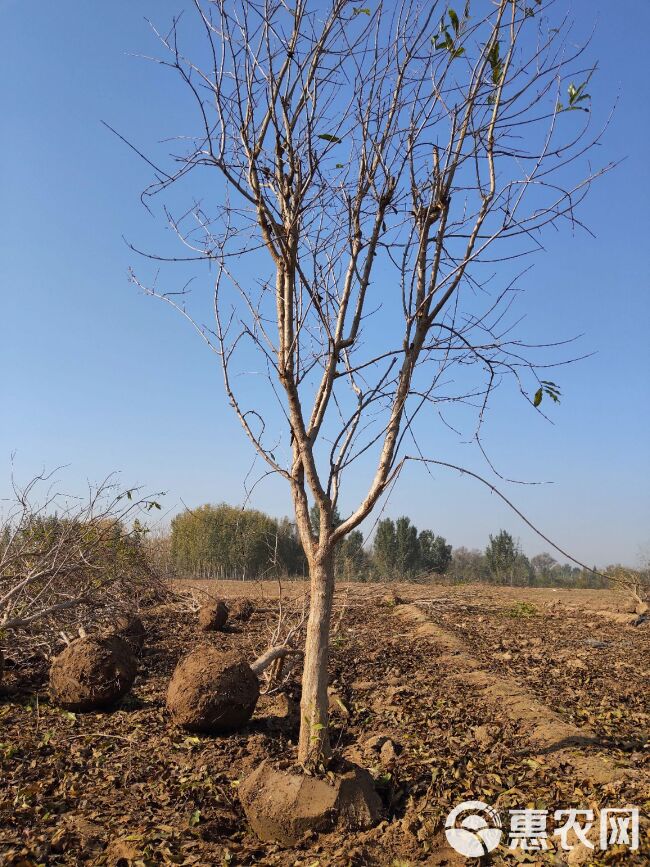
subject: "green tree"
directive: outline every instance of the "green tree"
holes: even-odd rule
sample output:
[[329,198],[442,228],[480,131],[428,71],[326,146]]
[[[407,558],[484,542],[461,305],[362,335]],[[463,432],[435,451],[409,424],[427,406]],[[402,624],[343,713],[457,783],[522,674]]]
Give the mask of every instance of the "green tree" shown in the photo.
[[420,560],[420,550],[417,529],[406,516],[400,516],[395,523],[395,566],[398,579],[410,577],[418,571]]
[[339,546],[337,552],[337,576],[344,580],[366,580],[370,573],[370,558],[363,546],[363,535],[361,531],[356,530],[351,532]]
[[452,560],[452,546],[446,543],[446,540],[440,536],[436,536],[431,530],[424,530],[420,532],[418,539],[420,557],[419,570],[425,573],[431,573],[444,574],[448,569]]
[[395,524],[391,518],[382,519],[378,524],[373,544],[373,559],[376,570],[379,577],[385,580],[394,576],[396,567],[396,529]]
[[224,504],[215,506],[207,504],[179,515],[172,520],[171,550],[173,562],[179,574],[197,574],[234,573],[242,577],[258,577],[268,574],[302,571],[302,549],[297,539],[294,525],[286,519],[279,521],[257,510],[243,510]]
[[[320,514],[318,506],[315,503],[311,508],[309,513],[310,515],[310,520],[313,531],[315,535],[318,535],[320,531]],[[338,507],[334,506],[332,513],[332,526],[335,528],[341,524],[342,520]]]
[[515,563],[513,583],[523,586],[530,586],[534,581],[534,571],[528,558],[520,549],[518,549]]
[[514,583],[515,567],[518,555],[517,547],[513,538],[507,531],[502,530],[495,536],[490,535],[490,540],[485,552],[488,566],[497,583]]

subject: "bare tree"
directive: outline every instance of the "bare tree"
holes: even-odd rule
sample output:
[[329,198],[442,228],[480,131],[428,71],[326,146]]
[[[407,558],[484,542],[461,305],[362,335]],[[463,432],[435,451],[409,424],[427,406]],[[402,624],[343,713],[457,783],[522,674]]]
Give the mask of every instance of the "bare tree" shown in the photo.
[[607,566],[605,576],[613,586],[620,589],[633,600],[635,611],[640,616],[646,615],[649,609],[650,595],[650,575],[647,567],[640,569],[632,569],[619,565]]
[[[290,487],[299,533],[309,564],[311,595],[306,636],[299,759],[305,767],[318,767],[330,754],[327,725],[328,637],[334,586],[335,545],[367,518],[410,458],[431,462],[416,441],[416,418],[425,410],[460,404],[474,409],[477,437],[490,394],[508,376],[532,406],[558,393],[532,355],[537,349],[515,338],[510,310],[515,294],[511,261],[538,250],[546,227],[576,228],[576,210],[594,178],[608,167],[591,168],[588,155],[602,133],[592,133],[588,85],[593,71],[569,38],[569,21],[555,18],[553,0],[467,2],[457,11],[442,2],[409,0],[362,7],[345,0],[321,4],[275,0],[191,0],[189,14],[158,35],[163,55],[153,59],[179,76],[196,110],[198,128],[194,137],[183,136],[169,172],[154,165],[156,179],[143,195],[145,203],[195,174],[203,186],[219,175],[218,204],[196,200],[179,214],[165,204],[166,218],[186,250],[179,256],[144,254],[163,261],[207,260],[214,274],[214,326],[205,327],[189,305],[186,289],[167,291],[133,275],[136,284],[174,306],[189,320],[220,359],[228,399],[257,453]],[[372,464],[366,494],[338,525],[332,519],[350,468]],[[259,387],[248,387],[241,374],[250,370],[254,351],[278,405],[279,431],[261,416]],[[316,534],[308,517],[312,502],[321,516]],[[508,277],[498,283],[495,262]]]
[[150,597],[164,590],[149,566],[141,544],[141,532],[136,516],[159,506],[156,501],[120,487],[110,478],[96,486],[90,486],[86,498],[64,496],[58,488],[56,474],[40,474],[22,487],[13,481],[13,496],[0,523],[0,634],[14,634],[17,646],[29,652],[39,649],[47,654],[67,630],[75,630],[110,621],[116,613],[137,607],[139,598]]

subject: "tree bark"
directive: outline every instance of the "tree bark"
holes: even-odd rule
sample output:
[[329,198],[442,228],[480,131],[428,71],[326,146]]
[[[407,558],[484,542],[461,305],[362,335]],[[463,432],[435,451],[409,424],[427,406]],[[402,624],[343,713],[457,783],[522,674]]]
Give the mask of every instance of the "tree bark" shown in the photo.
[[299,763],[311,769],[327,762],[331,754],[328,732],[328,697],[327,692],[329,660],[329,636],[334,586],[334,557],[332,550],[325,555],[319,554],[310,563],[310,611],[307,626],[301,705],[301,720],[298,753]]

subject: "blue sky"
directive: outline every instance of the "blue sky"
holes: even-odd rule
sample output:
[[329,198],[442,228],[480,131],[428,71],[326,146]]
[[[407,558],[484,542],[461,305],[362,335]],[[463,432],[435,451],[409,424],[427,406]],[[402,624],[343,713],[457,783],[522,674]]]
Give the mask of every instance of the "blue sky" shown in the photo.
[[[128,266],[140,264],[121,239],[124,234],[143,247],[172,250],[162,221],[151,218],[139,203],[139,191],[151,177],[148,169],[100,124],[104,119],[144,149],[154,151],[160,138],[186,129],[189,115],[180,90],[157,68],[129,55],[154,50],[145,17],[165,25],[184,0],[121,0],[97,6],[70,2],[43,5],[36,16],[30,4],[0,0],[3,152],[0,171],[3,207],[0,214],[0,363],[4,375],[0,440],[0,496],[7,495],[12,452],[19,479],[41,469],[68,464],[63,476],[70,491],[117,469],[126,483],[167,491],[166,510],[211,501],[241,502],[254,455],[225,401],[216,361],[174,312],[138,293],[127,281]],[[650,27],[650,7],[643,2],[574,1],[570,8],[583,29],[596,21],[592,52],[601,68],[590,89],[599,112],[619,101],[611,128],[603,141],[603,156],[624,162],[595,186],[581,214],[597,239],[583,233],[547,236],[547,252],[535,259],[524,308],[543,338],[585,333],[580,347],[597,354],[550,377],[562,384],[563,403],[552,410],[553,426],[543,421],[507,392],[498,395],[484,437],[495,465],[511,478],[552,480],[553,484],[531,487],[505,486],[504,491],[553,539],[589,563],[636,562],[640,548],[650,548],[649,374],[650,368],[648,265],[648,77],[646,40]],[[439,470],[429,476],[413,466],[404,473],[383,514],[409,514],[418,526],[434,529],[456,546],[484,547],[490,534],[504,527],[519,537],[529,555],[549,548],[479,484]],[[279,481],[258,486],[252,504],[276,514],[290,514],[289,496]],[[441,443],[440,458],[458,458],[466,447],[451,446],[432,429],[432,444]],[[361,491],[354,483],[342,500],[343,511],[353,506]],[[204,274],[197,270],[196,292],[211,290]]]

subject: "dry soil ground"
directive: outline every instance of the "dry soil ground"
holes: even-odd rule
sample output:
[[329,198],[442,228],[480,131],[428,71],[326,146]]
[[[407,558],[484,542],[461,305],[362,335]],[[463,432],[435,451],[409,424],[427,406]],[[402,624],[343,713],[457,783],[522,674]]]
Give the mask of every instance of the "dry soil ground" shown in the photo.
[[[49,704],[43,669],[11,667],[11,647],[0,706],[0,864],[5,865],[289,865],[360,865],[473,864],[446,847],[443,828],[447,812],[462,800],[481,799],[497,807],[507,826],[508,809],[557,809],[636,805],[642,813],[640,850],[617,846],[604,852],[574,849],[575,863],[650,865],[650,773],[648,683],[650,664],[650,621],[631,627],[599,615],[626,608],[619,596],[603,591],[561,592],[479,587],[391,586],[399,600],[382,599],[388,588],[353,584],[338,590],[331,666],[333,741],[344,755],[372,770],[385,805],[386,820],[374,830],[354,834],[337,831],[309,839],[291,851],[259,842],[248,829],[237,796],[238,782],[262,760],[295,755],[298,677],[282,692],[262,697],[250,726],[227,737],[190,736],[172,726],[164,707],[165,689],[178,658],[200,640],[242,650],[252,661],[265,647],[277,617],[277,585],[203,584],[213,594],[256,597],[257,613],[236,631],[202,636],[196,629],[196,615],[169,605],[147,615],[148,638],[133,691],[114,712],[71,715]],[[497,865],[566,863],[552,835],[547,853],[512,851],[503,843],[485,862]],[[302,596],[302,584],[284,587],[285,604]]]

